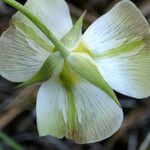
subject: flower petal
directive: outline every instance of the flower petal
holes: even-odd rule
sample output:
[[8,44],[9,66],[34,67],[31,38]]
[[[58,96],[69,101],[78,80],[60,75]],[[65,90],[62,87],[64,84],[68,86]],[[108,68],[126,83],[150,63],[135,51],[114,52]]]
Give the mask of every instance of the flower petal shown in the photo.
[[110,136],[118,130],[122,122],[123,118],[123,114],[122,110],[113,100],[109,95],[88,81],[82,80],[76,84],[72,86],[67,86],[63,85],[61,81],[51,78],[50,80],[42,84],[38,93],[36,109],[37,117],[37,121],[38,129],[40,136],[52,135],[53,136],[59,138],[65,137],[77,143],[83,144],[86,143],[90,143],[102,140]]
[[137,53],[133,55],[120,55],[116,57],[111,57],[103,59],[100,59],[96,61],[102,74],[102,75],[109,85],[115,90],[125,95],[126,95],[137,98],[142,98],[149,97],[150,95],[150,35],[145,37],[145,46]]
[[[72,27],[72,22],[67,4],[66,3],[64,0],[35,0],[28,0],[25,5],[25,7],[41,20],[52,32],[59,40],[66,34],[69,32]],[[50,42],[44,34],[29,20],[23,15],[19,12],[18,12],[13,16],[12,21],[12,22],[15,26],[15,27],[19,29],[26,34],[27,33],[31,38],[31,34],[26,32],[26,33],[24,32],[26,28],[27,29],[31,28],[34,35],[36,34],[34,33],[38,34],[38,36],[45,40],[49,43]]]
[[49,55],[51,53],[49,53],[44,50],[37,44],[32,41],[33,40],[26,39],[26,37],[13,27],[9,27],[8,30],[3,33],[0,39],[0,75],[1,75],[5,78],[11,81],[18,82],[22,82],[29,79],[40,69],[42,65]]
[[103,16],[96,20],[87,30],[84,34],[83,37],[83,41],[89,50],[91,50],[96,54],[97,52],[101,52],[105,51],[118,47],[124,43],[124,42],[129,41],[133,38],[145,35],[149,32],[149,25],[142,14],[141,13],[131,1],[127,0],[124,0],[119,3],[107,13]]
[[124,0],[119,3],[110,11],[106,14],[93,23],[86,32],[83,37],[83,40],[88,49],[94,53],[95,59],[96,62],[102,75],[109,85],[115,90],[123,94],[133,97],[138,98],[142,98],[150,96],[150,65],[150,42],[149,44],[150,37],[148,34],[150,33],[150,29],[149,25],[141,13],[132,2],[127,0]]
[[50,80],[42,84],[42,85],[39,90],[37,98],[36,110],[37,118],[37,123],[38,129],[40,136],[42,136],[51,135],[55,137],[60,138],[64,137],[66,130],[67,109],[67,102],[66,104],[67,97],[66,92],[62,85],[61,85],[59,81],[51,79]]
[[110,136],[118,130],[122,122],[123,118],[123,113],[121,109],[113,100],[108,94],[94,85],[87,81],[81,81],[83,82],[79,83],[72,88],[75,104],[76,102],[76,107],[77,119],[72,126],[74,128],[67,131],[67,133],[66,137],[74,141],[75,142],[80,144],[97,142],[109,137]]

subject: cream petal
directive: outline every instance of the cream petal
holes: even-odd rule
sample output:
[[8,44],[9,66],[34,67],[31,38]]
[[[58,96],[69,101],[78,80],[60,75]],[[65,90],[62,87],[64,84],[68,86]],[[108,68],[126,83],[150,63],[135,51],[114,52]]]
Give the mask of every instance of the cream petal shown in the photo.
[[119,3],[111,10],[108,13],[101,17],[91,25],[84,35],[83,38],[84,43],[86,44],[88,49],[92,51],[95,55],[95,61],[102,75],[109,85],[115,90],[121,93],[132,97],[139,98],[144,98],[150,96],[150,60],[150,37],[149,33],[150,29],[149,25],[141,13],[132,2],[127,0],[124,0]]
[[66,92],[64,88],[60,82],[56,80],[50,79],[50,80],[42,84],[42,85],[39,90],[37,98],[36,110],[37,118],[37,123],[38,129],[40,136],[42,136],[51,135],[55,137],[60,138],[64,137],[66,130],[67,109],[67,102],[66,104],[67,97]]
[[115,6],[107,13],[101,17],[96,20],[87,30],[84,34],[83,37],[83,41],[89,50],[90,50],[94,53],[102,52],[110,50],[114,48],[116,48],[123,44],[125,42],[129,41],[133,38],[142,36],[148,33],[150,28],[149,29],[149,25],[144,17],[134,4],[131,1],[127,0],[123,0]]
[[128,56],[121,55],[117,57],[113,57],[102,59],[97,60],[96,62],[102,75],[109,85],[115,90],[125,95],[137,98],[142,98],[149,97],[150,95],[150,42],[148,42],[137,54],[133,55],[126,55]]
[[30,39],[26,39],[26,37],[13,27],[11,27],[1,35],[0,42],[0,75],[1,75],[5,78],[11,81],[18,82],[22,82],[29,79],[40,69],[42,65],[49,55],[51,53],[49,53],[42,49],[39,45],[35,43],[31,40]]
[[[25,7],[41,20],[42,23],[46,25],[59,40],[66,34],[69,32],[72,27],[72,22],[67,4],[66,3],[64,0],[35,0],[28,0],[25,5]],[[34,35],[35,35],[35,33],[41,38],[48,42],[47,43],[51,44],[51,43],[45,35],[29,20],[23,15],[19,12],[17,12],[12,18],[12,24],[16,26],[19,30],[26,34],[24,31],[30,28],[31,28]],[[30,37],[32,36],[30,35],[29,35]]]
[[50,80],[42,84],[39,90],[37,100],[36,109],[38,130],[41,137],[42,136],[51,135],[58,138],[63,138],[64,136],[68,139],[80,144],[91,143],[97,142],[109,137],[117,131],[121,125],[123,118],[123,114],[122,110],[107,93],[102,90],[91,83],[87,81],[83,80],[77,83],[70,87],[65,86],[58,80],[51,78]]
[[123,118],[123,114],[122,110],[113,100],[109,95],[99,88],[87,81],[83,81],[78,84],[75,85],[72,89],[72,91],[74,96],[74,100],[76,104],[76,121],[74,121],[74,125],[72,125],[73,128],[67,131],[67,133],[66,137],[70,139],[79,144],[92,143],[103,140],[103,139],[107,138],[116,132],[119,128],[122,122]]

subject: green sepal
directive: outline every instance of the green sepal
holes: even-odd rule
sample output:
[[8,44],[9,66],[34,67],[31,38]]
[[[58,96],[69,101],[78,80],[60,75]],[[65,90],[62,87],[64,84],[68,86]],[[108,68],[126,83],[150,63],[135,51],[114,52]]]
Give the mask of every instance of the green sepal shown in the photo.
[[83,21],[86,11],[85,11],[76,22],[70,31],[70,32],[65,35],[61,40],[61,41],[67,48],[71,49],[75,48],[79,41],[82,34],[82,29]]
[[41,82],[46,81],[52,77],[52,75],[55,75],[56,76],[59,71],[60,73],[63,66],[64,60],[59,53],[60,52],[55,52],[57,53],[54,53],[48,57],[44,63],[41,68],[32,78],[25,82],[19,85],[18,87],[21,87],[37,83]]
[[114,92],[104,79],[100,73],[95,63],[94,62],[88,55],[84,54],[76,53],[71,53],[73,54],[68,57],[68,62],[75,72],[79,74],[80,76],[85,78],[87,80],[95,85],[106,92],[109,96],[111,96],[116,103],[121,107],[119,102]]

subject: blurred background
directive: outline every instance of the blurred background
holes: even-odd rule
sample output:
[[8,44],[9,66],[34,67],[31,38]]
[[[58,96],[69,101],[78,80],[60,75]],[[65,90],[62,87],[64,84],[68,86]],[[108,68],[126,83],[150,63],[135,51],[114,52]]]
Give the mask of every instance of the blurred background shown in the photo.
[[[36,100],[36,96],[38,88],[37,86],[31,86],[24,88],[17,89],[16,86],[17,84],[7,81],[0,76],[0,150],[64,150],[150,150],[150,98],[139,100],[121,95],[117,93],[119,99],[124,111],[125,118],[120,130],[111,137],[103,141],[96,143],[92,144],[80,145],[75,144],[65,139],[59,140],[55,138],[48,136],[50,137],[39,138],[36,126],[35,105]],[[84,30],[97,18],[104,14],[116,4],[120,0],[66,0],[68,2],[73,20],[76,20],[82,13],[87,8],[87,14],[84,21]],[[0,0],[0,34],[8,28],[9,20],[16,11],[10,7],[5,5]],[[132,0],[142,12],[150,24],[150,0]],[[26,0],[17,0],[21,3],[24,4]]]

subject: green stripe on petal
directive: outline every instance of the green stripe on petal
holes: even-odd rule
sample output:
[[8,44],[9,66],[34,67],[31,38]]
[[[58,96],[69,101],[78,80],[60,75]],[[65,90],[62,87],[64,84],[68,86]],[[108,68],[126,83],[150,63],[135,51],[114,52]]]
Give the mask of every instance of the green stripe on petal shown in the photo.
[[73,132],[73,136],[68,133],[71,131],[65,131],[67,132],[66,137],[69,139],[73,140],[74,142],[79,144],[92,143],[103,140],[103,139],[107,138],[116,132],[119,128],[122,122],[123,118],[123,113],[121,109],[113,100],[108,94],[96,86],[91,83],[87,81],[84,80],[76,84],[72,87],[73,96],[74,94],[74,99],[76,104],[77,120],[76,120]]
[[73,50],[74,52],[83,53],[87,54],[93,58],[95,58],[95,54],[90,50],[89,50],[85,44],[84,45],[83,41],[81,41],[76,49]]
[[52,52],[54,48],[54,47],[47,42],[47,41],[40,37],[40,35],[33,30],[34,29],[29,26],[29,25],[22,23],[24,22],[18,21],[16,21],[12,19],[11,22],[12,25],[16,27],[15,28],[25,35],[26,37],[31,39],[40,45],[41,47],[49,52]]
[[148,35],[143,38],[144,42],[145,40],[145,44],[144,46],[141,50],[136,53],[132,55],[123,54],[116,57],[112,57],[98,60],[96,60],[97,65],[101,71],[102,75],[109,85],[115,90],[125,95],[126,95],[137,98],[145,98],[150,96],[150,35]]
[[83,36],[83,43],[86,45],[87,49],[92,51],[96,56],[95,60],[98,67],[103,77],[110,86],[115,90],[123,94],[137,98],[142,98],[150,96],[150,82],[149,76],[150,78],[150,72],[149,68],[150,64],[149,62],[150,58],[150,47],[149,38],[150,28],[148,23],[140,11],[131,1],[127,0],[123,0],[115,6],[107,13],[95,21],[87,30]]
[[141,38],[134,38],[128,42],[125,43],[118,47],[107,51],[101,52],[95,54],[95,59],[102,59],[106,58],[113,57],[120,55],[128,54],[137,53],[144,47],[145,43],[143,39]]
[[32,78],[27,81],[26,81],[22,84],[18,86],[22,87],[20,86],[25,86],[36,83],[45,81],[49,79],[53,76],[58,77],[61,72],[63,67],[64,61],[64,60],[58,52],[54,52],[56,53],[51,54],[46,60],[41,68]]
[[72,53],[73,54],[68,57],[68,61],[69,65],[73,68],[73,70],[77,73],[82,77],[83,77],[98,87],[103,90],[109,95],[111,96],[116,103],[120,106],[120,105],[117,98],[116,97],[114,92],[113,91],[105,81],[98,70],[98,69],[96,65],[92,59],[87,55],[86,54]]
[[84,18],[86,12],[85,11],[77,21],[70,31],[71,32],[69,32],[63,37],[61,41],[66,47],[70,49],[74,49],[77,45],[80,40],[82,33],[83,18]]
[[138,8],[131,1],[127,0],[122,0],[107,13],[101,17],[96,20],[87,30],[84,34],[83,37],[83,42],[85,43],[89,50],[96,54],[96,53],[108,51],[115,48],[119,47],[127,41],[127,42],[136,37],[141,37],[148,33],[150,28],[148,23]]
[[67,135],[65,136],[69,137],[69,139],[73,140],[74,138],[74,132],[75,132],[74,130],[76,129],[77,115],[76,100],[75,102],[74,96],[72,90],[72,88],[68,86],[66,86],[67,99],[68,105],[68,122],[67,133],[66,131]]
[[38,129],[40,136],[44,136],[49,135],[59,138],[63,138],[64,136],[68,139],[76,143],[83,144],[87,143],[91,143],[103,140],[103,139],[107,138],[116,132],[119,128],[122,122],[123,118],[123,113],[121,109],[106,92],[89,82],[81,79],[79,82],[71,86],[66,87],[58,80],[53,78],[48,81],[43,83],[39,90],[37,100],[36,108]]

